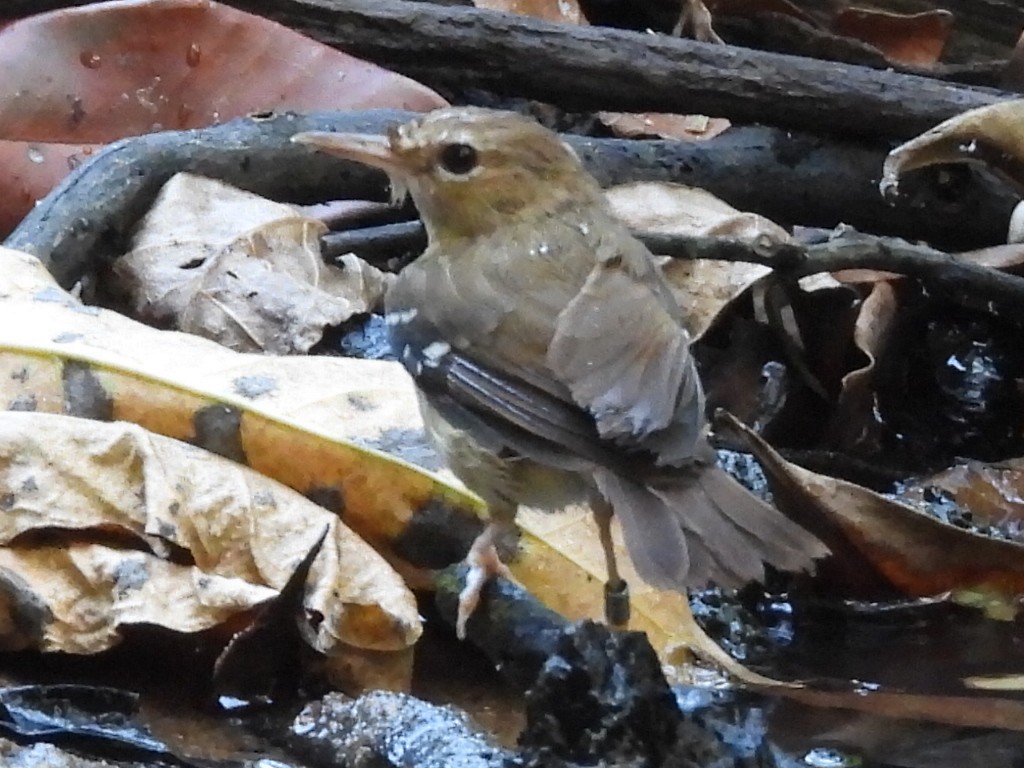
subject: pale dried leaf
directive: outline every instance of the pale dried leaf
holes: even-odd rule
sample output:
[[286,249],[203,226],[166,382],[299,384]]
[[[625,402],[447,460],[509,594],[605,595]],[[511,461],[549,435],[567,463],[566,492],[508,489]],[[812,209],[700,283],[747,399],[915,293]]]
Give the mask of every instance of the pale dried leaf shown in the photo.
[[[312,568],[304,601],[308,614],[324,617],[307,632],[317,650],[329,654],[343,651],[346,644],[374,650],[399,651],[414,643],[421,630],[415,602],[397,574],[333,514],[280,484],[228,460],[124,422],[104,424],[50,413],[0,412],[0,487],[6,500],[0,530],[0,566],[23,582],[34,574],[28,589],[53,617],[41,625],[37,648],[94,654],[117,643],[119,629],[130,624],[152,624],[190,633],[214,626],[262,602],[282,586],[325,528],[328,535]],[[13,546],[15,541],[44,530],[73,544],[65,551],[49,547]],[[116,537],[130,548],[116,551],[100,544],[74,544],[87,531]],[[364,621],[366,612],[379,611],[378,625],[385,629],[376,638],[349,627]],[[171,561],[174,552],[188,551],[195,566],[180,566]]]
[[665,139],[688,140],[708,140],[721,134],[731,126],[729,119],[700,115],[683,115],[667,113],[640,113],[598,112],[598,118],[617,136],[631,138],[646,136],[657,136]]
[[1000,691],[1024,691],[1024,675],[1018,674],[1007,674],[1009,675],[989,676],[979,676],[964,678],[963,683],[968,688],[977,690]]
[[1003,174],[1020,188],[1024,188],[1021,161],[1024,157],[1024,99],[1001,102],[967,111],[946,121],[892,150],[885,160],[880,188],[883,195],[896,194],[900,176],[908,171],[946,163],[983,163]]
[[301,216],[290,206],[279,204],[218,182],[189,174],[177,174],[164,186],[150,211],[141,221],[130,252],[115,262],[114,271],[123,289],[131,295],[136,313],[145,319],[213,339],[238,351],[263,351],[284,354],[306,351],[321,339],[324,328],[342,323],[355,314],[368,312],[380,302],[387,281],[382,273],[350,256],[342,268],[322,263],[318,240],[325,230],[323,223]]
[[[593,619],[603,616],[603,584],[607,577],[606,565],[596,524],[589,508],[575,506],[556,513],[524,508],[516,515],[519,526],[527,534],[521,542],[523,553],[509,565],[516,579],[546,604],[572,620]],[[686,596],[678,592],[658,590],[645,583],[636,572],[629,557],[618,520],[612,517],[612,537],[621,574],[629,585],[632,614],[628,629],[644,632],[666,666],[666,672],[678,683],[694,685],[702,672],[692,665],[692,655],[713,664],[736,679],[753,685],[784,686],[788,684],[764,677],[738,663],[706,634],[694,618]]]

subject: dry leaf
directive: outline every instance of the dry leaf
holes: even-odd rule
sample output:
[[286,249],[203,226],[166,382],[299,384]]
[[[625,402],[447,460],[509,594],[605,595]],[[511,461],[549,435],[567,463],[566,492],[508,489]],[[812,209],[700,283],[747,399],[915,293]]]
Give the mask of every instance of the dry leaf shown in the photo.
[[896,193],[900,176],[908,171],[946,163],[982,163],[1003,174],[1020,189],[1024,189],[1024,174],[1021,162],[1024,151],[1024,99],[1001,102],[971,110],[946,121],[892,150],[885,160],[880,188],[884,196]]
[[871,291],[861,304],[854,329],[854,343],[867,359],[865,365],[846,374],[842,379],[841,388],[830,428],[830,444],[841,450],[855,452],[865,446],[874,446],[875,433],[871,430],[878,425],[874,417],[875,409],[873,401],[875,366],[887,343],[896,318],[898,304],[895,290],[891,283],[880,280],[872,286]]
[[879,49],[890,62],[925,68],[933,67],[939,60],[953,26],[954,16],[948,10],[939,9],[910,14],[903,14],[864,8],[845,8],[839,12],[833,23],[833,32],[865,42]]
[[530,16],[554,22],[563,22],[577,25],[587,23],[576,0],[473,0],[473,5],[479,8],[506,12]]
[[616,136],[630,138],[649,136],[655,136],[666,139],[685,140],[709,140],[721,134],[731,126],[729,119],[698,115],[682,115],[667,113],[639,113],[599,112],[598,117]]
[[685,34],[700,42],[712,43],[721,45],[725,42],[713,29],[712,18],[711,14],[703,0],[680,0],[680,14],[670,34],[677,37]]
[[742,437],[769,477],[777,506],[814,533],[833,551],[828,565],[848,574],[846,588],[852,591],[883,582],[909,596],[925,597],[952,593],[952,598],[999,612],[1018,604],[1024,592],[1024,545],[997,540],[948,525],[927,514],[849,482],[820,475],[786,461],[763,440],[731,416],[723,419]]
[[994,676],[981,677],[981,676],[964,678],[963,682],[967,687],[978,690],[999,691],[1024,691],[1024,675],[1018,674]]
[[184,331],[209,338],[237,351],[263,351],[279,354],[304,353],[320,340],[325,327],[341,324],[355,314],[370,312],[381,301],[386,283],[384,274],[350,256],[344,268],[323,264],[318,239],[327,230],[321,222],[301,216],[291,208],[212,180],[181,172],[165,184],[149,212],[141,220],[130,252],[116,261],[113,269],[122,290],[129,294],[137,315],[153,324],[174,326]]
[[430,88],[316,42],[278,23],[206,0],[137,0],[133,2],[103,2],[40,14],[12,22],[0,31],[0,64],[10,96],[0,103],[0,136],[23,141],[103,142],[156,130],[196,128],[258,111],[390,107],[425,111],[445,104]]
[[[421,634],[415,601],[397,574],[334,515],[278,483],[206,451],[122,422],[107,424],[60,415],[9,411],[0,413],[0,489],[6,502],[0,530],[0,567],[8,605],[33,605],[38,622],[30,646],[47,651],[97,653],[119,642],[122,627],[149,623],[189,634],[215,626],[258,605],[285,585],[294,569],[325,529],[329,533],[310,573],[303,604],[312,619],[306,633],[318,651],[329,654],[344,652],[346,646],[379,651],[402,651]],[[97,536],[122,548],[89,542]],[[195,565],[181,565],[183,552]]]
[[9,231],[67,172],[86,159],[97,144],[157,130],[197,128],[261,111],[388,107],[426,111],[446,104],[442,98],[424,86],[322,44],[267,19],[206,0],[134,0],[130,2],[101,2],[39,14],[0,26],[0,69],[4,74],[5,98],[0,99],[0,186],[6,204],[0,211],[0,236]]
[[[588,508],[573,507],[556,513],[525,509],[519,511],[516,522],[527,535],[521,538],[519,555],[508,563],[516,579],[549,607],[574,620],[603,617],[604,594],[602,586],[607,576],[603,551],[593,517]],[[693,685],[695,670],[690,664],[690,653],[712,663],[736,679],[753,685],[785,687],[789,684],[767,678],[748,669],[728,655],[703,630],[694,618],[685,595],[674,591],[661,591],[649,586],[636,574],[625,546],[617,519],[612,519],[612,536],[621,575],[629,583],[631,612],[629,629],[646,633],[651,644],[667,667],[666,671],[675,682]]]
[[[416,583],[426,583],[423,573],[395,550],[400,535],[419,520],[443,513],[452,526],[478,525],[479,500],[427,473],[378,453],[401,443],[410,432],[405,423],[398,432],[380,427],[381,416],[395,407],[395,393],[412,391],[407,375],[397,363],[320,358],[242,355],[195,336],[153,329],[112,312],[85,306],[60,289],[32,256],[0,248],[0,401],[7,409],[53,412],[132,422],[160,434],[201,445],[243,463],[295,489],[345,517],[345,521]],[[357,429],[363,435],[362,446],[341,439]]]
[[924,497],[926,489],[939,488],[947,491],[958,506],[970,511],[973,520],[979,525],[1016,527],[1019,532],[1024,519],[1024,459],[1014,459],[996,464],[989,464],[979,461],[970,461],[950,467],[934,475],[908,482],[900,496],[924,504]]

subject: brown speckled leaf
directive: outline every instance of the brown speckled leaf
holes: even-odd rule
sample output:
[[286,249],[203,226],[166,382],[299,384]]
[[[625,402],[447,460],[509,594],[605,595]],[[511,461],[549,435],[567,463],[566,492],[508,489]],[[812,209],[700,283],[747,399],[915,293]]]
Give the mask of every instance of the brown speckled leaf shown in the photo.
[[[210,341],[182,333],[155,330],[112,312],[84,306],[57,286],[34,257],[0,248],[0,404],[4,409],[66,412],[131,422],[163,435],[199,444],[242,462],[345,515],[345,521],[412,579],[423,576],[394,550],[395,539],[414,517],[429,510],[444,510],[455,519],[474,521],[481,502],[435,477],[373,450],[393,444],[396,438],[382,425],[381,414],[395,408],[394,391],[411,391],[406,375],[398,364],[325,358],[238,354]],[[359,445],[344,439],[362,429]]]
[[854,343],[866,359],[864,365],[849,372],[842,379],[841,388],[830,428],[830,444],[842,450],[855,452],[859,447],[863,453],[865,446],[877,446],[874,442],[878,437],[877,428],[881,426],[876,419],[874,403],[876,362],[889,341],[898,310],[896,291],[890,282],[880,281],[873,284],[870,292],[861,303],[854,329]]

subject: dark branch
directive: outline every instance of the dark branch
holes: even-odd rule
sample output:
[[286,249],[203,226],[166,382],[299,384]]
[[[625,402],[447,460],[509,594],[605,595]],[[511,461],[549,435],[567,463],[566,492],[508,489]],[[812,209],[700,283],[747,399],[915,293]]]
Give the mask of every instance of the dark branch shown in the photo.
[[[931,183],[928,175],[908,176],[899,189],[906,193],[894,207],[882,200],[876,188],[885,151],[768,128],[735,128],[708,142],[637,141],[568,137],[589,171],[605,186],[639,180],[674,182],[703,187],[739,209],[757,212],[782,224],[831,228],[843,221],[863,230],[924,239],[950,250],[963,250],[995,244],[1005,238],[1006,224],[1016,199],[984,177],[965,171],[952,188]],[[383,175],[360,165],[334,160],[289,142],[290,135],[301,130],[348,130],[376,132],[409,118],[408,113],[379,111],[362,113],[329,113],[305,116],[284,114],[265,119],[241,118],[222,125],[191,131],[157,133],[120,141],[99,152],[68,177],[29,213],[5,244],[40,256],[62,284],[70,286],[125,250],[134,227],[164,182],[177,172],[190,170],[275,199],[301,203],[344,198],[386,199]]]

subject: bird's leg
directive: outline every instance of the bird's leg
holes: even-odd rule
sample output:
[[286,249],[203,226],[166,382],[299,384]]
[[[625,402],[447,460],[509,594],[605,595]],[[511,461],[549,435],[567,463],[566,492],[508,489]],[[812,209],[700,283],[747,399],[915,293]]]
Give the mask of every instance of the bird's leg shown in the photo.
[[680,15],[672,31],[672,35],[678,37],[687,32],[697,41],[724,44],[723,40],[714,30],[712,24],[712,15],[702,0],[681,0],[681,10]]
[[491,510],[491,519],[472,544],[465,560],[469,567],[464,588],[460,591],[456,627],[457,636],[460,640],[465,639],[467,621],[478,606],[482,589],[489,579],[498,576],[513,579],[506,565],[500,561],[495,544],[502,534],[512,527],[516,509],[512,508],[510,516],[507,510],[498,510],[492,505]]
[[597,526],[606,564],[607,576],[604,589],[605,593],[605,618],[608,624],[617,627],[623,627],[628,624],[630,616],[630,603],[628,586],[619,573],[611,532],[612,506],[602,497],[596,494],[591,500],[592,512]]

